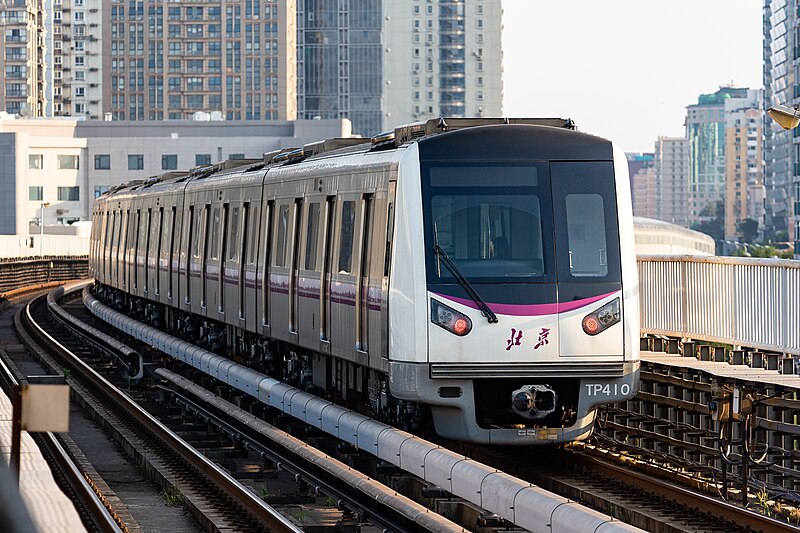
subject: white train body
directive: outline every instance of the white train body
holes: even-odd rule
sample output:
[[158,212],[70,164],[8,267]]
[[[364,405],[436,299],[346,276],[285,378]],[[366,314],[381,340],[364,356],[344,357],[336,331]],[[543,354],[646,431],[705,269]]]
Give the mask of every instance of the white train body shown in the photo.
[[597,406],[630,398],[638,388],[638,290],[626,156],[610,142],[565,128],[562,120],[528,120],[516,125],[489,121],[433,121],[396,130],[395,138],[317,153],[325,144],[225,169],[233,163],[188,174],[173,174],[115,190],[96,201],[90,266],[99,294],[125,312],[165,327],[197,343],[293,383],[368,405],[379,418],[415,430],[429,408],[437,434],[446,438],[504,444],[554,443],[585,438],[591,431]]

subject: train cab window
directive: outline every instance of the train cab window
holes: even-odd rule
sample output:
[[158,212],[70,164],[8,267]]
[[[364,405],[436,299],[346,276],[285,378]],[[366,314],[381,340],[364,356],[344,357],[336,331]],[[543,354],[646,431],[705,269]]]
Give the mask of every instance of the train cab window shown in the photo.
[[338,274],[351,274],[355,223],[355,208],[356,206],[354,201],[344,201],[342,204],[340,234],[340,251],[338,265]]
[[307,270],[316,270],[319,233],[320,207],[320,203],[309,204],[306,237],[304,268]]
[[607,251],[603,199],[599,194],[568,194],[565,199],[566,205],[570,273],[576,277],[603,277],[608,274]]
[[276,249],[275,253],[276,257],[276,266],[282,267],[286,265],[286,249],[289,218],[289,205],[280,205],[278,216]]
[[429,271],[439,280],[451,280],[454,276],[441,262],[434,250],[437,243],[468,279],[484,282],[507,282],[511,279],[544,281],[548,274],[550,219],[550,193],[546,167],[538,164],[482,165],[432,165],[429,169],[429,180],[425,186],[426,221],[429,243]]
[[231,211],[229,227],[230,225],[230,233],[227,242],[229,243],[228,248],[227,259],[233,261],[237,259],[238,253],[238,246],[234,243],[238,242],[237,238],[238,234],[239,217],[240,207],[233,207]]
[[211,228],[210,255],[210,259],[217,259],[219,254],[218,249],[219,244],[220,228],[220,208],[214,208],[213,213],[213,220]]

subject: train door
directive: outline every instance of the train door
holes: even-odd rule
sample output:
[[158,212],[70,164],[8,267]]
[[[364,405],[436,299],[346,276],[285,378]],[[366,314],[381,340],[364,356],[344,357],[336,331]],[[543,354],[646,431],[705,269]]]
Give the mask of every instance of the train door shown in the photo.
[[299,289],[298,291],[299,274],[298,270],[299,266],[300,244],[303,204],[302,199],[296,199],[293,203],[293,209],[290,233],[289,264],[289,288],[288,329],[291,334],[290,339],[299,344],[299,329],[298,311]]
[[191,290],[194,284],[191,280],[193,273],[192,265],[197,248],[197,229],[199,225],[198,219],[200,210],[194,205],[189,205],[187,211],[181,217],[186,220],[182,227],[184,230],[180,248],[179,277],[183,282],[180,290],[182,294],[182,301],[184,306],[188,308],[191,304]]
[[321,287],[320,270],[321,242],[320,238],[322,222],[322,204],[319,198],[307,198],[305,206],[301,228],[301,254],[298,267],[297,310],[298,320],[301,325],[299,331],[301,344],[318,349],[320,342],[320,299]]
[[355,305],[356,339],[355,346],[357,351],[366,353],[369,349],[369,317],[372,299],[370,293],[370,275],[372,244],[372,214],[374,198],[374,194],[364,194],[361,200],[359,226],[359,259],[357,268]]
[[240,326],[246,329],[248,316],[247,309],[247,279],[247,270],[249,263],[249,256],[250,250],[249,246],[252,233],[258,231],[258,226],[252,227],[252,210],[250,201],[246,201],[242,203],[240,216],[241,218],[241,234],[237,244],[238,249],[234,263],[236,271],[237,281],[236,299],[237,305],[237,318]]
[[[621,294],[622,287],[614,173],[612,162],[560,162],[551,164],[552,187],[556,242],[560,352],[560,356],[607,356],[624,354]],[[602,323],[616,315],[617,322],[604,331],[594,334],[586,330],[598,326],[599,322],[585,323],[584,318],[593,313],[598,313],[603,309]]]
[[293,202],[282,200],[277,200],[275,206],[276,212],[272,272],[270,272],[270,285],[268,302],[269,308],[269,323],[272,337],[288,340],[289,322],[289,273],[291,261],[291,227]]
[[322,350],[330,353],[330,343],[331,333],[330,329],[331,283],[331,271],[333,247],[335,203],[335,196],[330,196],[326,198],[324,205],[322,239],[323,243],[322,256],[320,263],[321,268],[320,279],[320,287],[319,336]]
[[259,331],[263,336],[270,336],[271,330],[270,316],[271,302],[271,265],[273,258],[274,219],[275,217],[274,200],[268,200],[263,204],[261,220],[261,233],[263,237],[259,239],[259,262],[257,266],[256,291],[258,295],[255,312],[257,316],[260,310]]
[[334,219],[335,235],[330,287],[330,313],[331,349],[334,354],[354,359],[356,350],[356,327],[355,320],[356,294],[358,259],[355,248],[358,239],[356,231],[358,210],[360,199],[357,195],[339,195],[336,207],[336,214]]
[[204,315],[208,315],[209,299],[209,286],[212,282],[209,279],[210,270],[209,259],[209,253],[217,248],[216,233],[215,229],[218,225],[219,215],[218,207],[216,212],[212,211],[212,204],[206,204],[202,210],[202,217],[199,232],[199,251],[200,255],[199,259],[200,275],[200,308],[199,312]]
[[169,226],[169,245],[167,263],[167,301],[172,302],[180,301],[176,290],[179,267],[178,258],[180,254],[179,245],[180,247],[180,222],[182,218],[183,210],[179,213],[176,205],[172,205],[170,209]]
[[159,282],[160,272],[160,261],[162,249],[162,239],[164,220],[164,209],[157,200],[156,207],[152,209],[149,236],[148,250],[150,255],[146,266],[147,270],[147,287],[152,299],[160,300],[160,286]]
[[226,306],[225,299],[225,287],[227,274],[225,262],[230,248],[228,231],[231,208],[231,204],[226,202],[219,207],[214,209],[214,226],[212,230],[213,242],[211,263],[216,270],[216,285],[212,289],[211,306],[216,309],[219,315],[218,319],[223,320]]
[[[384,225],[385,230],[382,248],[376,243],[377,250],[375,256],[383,259],[380,268],[380,277],[381,281],[379,298],[380,312],[374,314],[376,321],[372,322],[370,331],[373,337],[379,339],[379,354],[381,360],[373,356],[378,343],[373,341],[373,353],[370,359],[372,367],[388,366],[388,356],[389,352],[388,345],[388,332],[389,316],[388,297],[392,244],[394,231],[395,205],[395,199],[396,181],[389,181],[385,209],[386,216]],[[376,220],[380,220],[378,209],[376,207]]]
[[147,297],[152,290],[152,285],[149,278],[152,272],[150,262],[153,257],[151,247],[154,241],[151,237],[151,233],[153,229],[153,208],[147,208],[143,213],[142,227],[140,229],[140,244],[143,256],[140,260],[141,264],[140,270],[142,274],[141,283],[142,283],[141,292]]

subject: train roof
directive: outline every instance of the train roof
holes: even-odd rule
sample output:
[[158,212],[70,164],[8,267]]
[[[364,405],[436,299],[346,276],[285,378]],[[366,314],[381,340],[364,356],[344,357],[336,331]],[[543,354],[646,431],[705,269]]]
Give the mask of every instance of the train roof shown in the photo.
[[575,123],[568,118],[451,118],[440,117],[399,126],[393,130],[381,133],[370,138],[334,138],[309,143],[301,147],[284,148],[265,153],[261,159],[226,160],[215,164],[196,167],[188,171],[172,171],[145,179],[133,180],[112,188],[102,196],[154,187],[158,184],[171,184],[205,179],[210,177],[219,178],[272,167],[292,165],[307,160],[397,149],[404,145],[444,133],[484,126],[503,125],[525,125],[544,126],[571,131],[577,131]]

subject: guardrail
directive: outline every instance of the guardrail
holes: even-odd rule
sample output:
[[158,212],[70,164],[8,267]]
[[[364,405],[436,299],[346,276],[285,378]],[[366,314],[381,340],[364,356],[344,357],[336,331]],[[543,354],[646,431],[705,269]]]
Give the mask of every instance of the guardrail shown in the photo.
[[641,256],[637,257],[640,285],[641,333],[673,336],[749,347],[788,354],[800,355],[800,261],[793,260],[687,256]]

